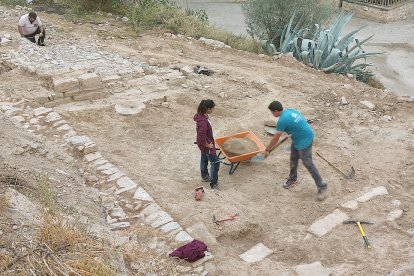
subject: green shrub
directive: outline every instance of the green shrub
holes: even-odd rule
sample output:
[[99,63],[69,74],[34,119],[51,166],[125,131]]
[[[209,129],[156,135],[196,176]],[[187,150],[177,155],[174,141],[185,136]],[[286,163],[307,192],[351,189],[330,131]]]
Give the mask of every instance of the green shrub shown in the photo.
[[77,11],[78,12],[94,11],[101,10],[108,11],[112,11],[117,8],[120,4],[120,0],[61,0],[64,4]]
[[308,26],[321,23],[330,17],[333,13],[333,5],[320,0],[247,0],[242,6],[242,10],[244,15],[248,33],[254,38],[258,38],[262,40],[271,40],[273,44],[278,44],[283,28],[287,25],[292,14],[296,11],[299,15],[301,19],[300,24]]
[[27,5],[27,2],[24,0],[0,0],[0,4],[10,6],[20,5],[22,6]]

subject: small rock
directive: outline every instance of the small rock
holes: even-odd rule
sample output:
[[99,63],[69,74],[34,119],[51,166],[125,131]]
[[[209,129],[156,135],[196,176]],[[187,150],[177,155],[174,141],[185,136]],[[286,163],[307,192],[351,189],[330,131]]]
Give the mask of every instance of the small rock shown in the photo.
[[372,103],[366,100],[364,101],[360,101],[360,105],[361,107],[369,110],[373,110],[375,109],[375,105]]
[[396,99],[398,100],[396,101],[401,102],[414,102],[414,98],[410,97],[400,97]]
[[402,216],[403,212],[403,210],[399,209],[397,209],[392,211],[388,214],[387,219],[387,221],[394,221]]
[[384,115],[383,118],[384,121],[388,122],[392,120],[392,116],[388,115]]
[[344,105],[348,105],[349,104],[345,97],[343,95],[341,98],[341,104]]
[[399,200],[395,200],[397,199],[394,200],[391,202],[393,206],[397,207],[401,205],[401,201]]

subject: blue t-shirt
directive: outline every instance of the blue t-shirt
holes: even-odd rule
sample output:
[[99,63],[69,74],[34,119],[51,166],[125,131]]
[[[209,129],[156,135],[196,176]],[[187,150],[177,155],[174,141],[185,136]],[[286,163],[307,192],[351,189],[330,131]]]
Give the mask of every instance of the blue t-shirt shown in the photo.
[[281,132],[285,132],[290,135],[293,143],[294,148],[298,150],[302,150],[308,147],[312,144],[314,138],[314,134],[312,129],[303,116],[297,110],[293,109],[287,109],[282,112],[276,125],[276,130]]

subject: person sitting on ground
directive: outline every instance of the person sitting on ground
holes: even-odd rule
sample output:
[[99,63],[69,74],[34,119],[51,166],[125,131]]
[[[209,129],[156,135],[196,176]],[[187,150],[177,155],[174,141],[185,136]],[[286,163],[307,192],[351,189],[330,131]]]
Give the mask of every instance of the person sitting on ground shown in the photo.
[[297,183],[297,172],[299,159],[302,159],[304,165],[311,175],[317,187],[318,191],[317,196],[318,200],[324,200],[327,195],[327,184],[323,182],[322,178],[312,160],[312,146],[314,138],[314,134],[312,129],[305,118],[296,109],[288,109],[284,110],[282,104],[278,101],[274,101],[269,104],[268,108],[274,117],[280,117],[276,125],[276,132],[274,136],[267,147],[266,146],[265,157],[269,156],[270,152],[278,142],[281,135],[284,132],[290,135],[292,140],[290,158],[290,174],[288,180],[283,186],[284,188],[289,189]]
[[35,35],[39,33],[39,37],[37,43],[37,44],[41,46],[45,46],[44,42],[45,38],[45,29],[40,19],[35,12],[30,12],[30,13],[23,15],[20,19],[18,25],[18,30],[21,36],[26,38],[31,41],[31,42],[36,43]]

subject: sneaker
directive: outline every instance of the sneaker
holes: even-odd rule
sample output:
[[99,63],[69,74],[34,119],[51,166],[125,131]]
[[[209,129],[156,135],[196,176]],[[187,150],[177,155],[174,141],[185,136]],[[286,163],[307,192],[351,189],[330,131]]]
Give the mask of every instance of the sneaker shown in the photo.
[[327,186],[324,187],[319,189],[318,191],[317,198],[319,201],[323,201],[327,196]]
[[210,185],[211,189],[218,189],[218,185],[216,182],[215,184],[211,183]]
[[283,188],[288,189],[297,184],[297,181],[292,179],[288,179],[284,185],[283,183]]
[[210,182],[211,180],[209,175],[205,175],[207,176],[202,176],[202,182]]

